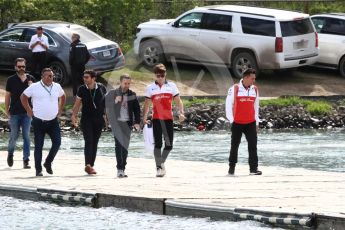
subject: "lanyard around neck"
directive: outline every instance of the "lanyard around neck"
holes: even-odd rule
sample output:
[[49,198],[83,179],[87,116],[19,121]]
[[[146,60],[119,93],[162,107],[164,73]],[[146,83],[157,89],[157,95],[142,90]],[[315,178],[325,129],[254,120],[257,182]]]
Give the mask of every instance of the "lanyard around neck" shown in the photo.
[[47,85],[46,87],[42,82],[41,80],[40,83],[45,90],[47,91],[50,96],[51,96],[51,92],[53,87],[53,83],[51,86],[50,88],[49,86],[50,90],[47,89]]
[[94,91],[92,95],[92,91],[91,93],[92,89],[89,89],[90,94],[94,108],[97,109],[97,107],[95,103],[95,97],[97,88],[95,86]]

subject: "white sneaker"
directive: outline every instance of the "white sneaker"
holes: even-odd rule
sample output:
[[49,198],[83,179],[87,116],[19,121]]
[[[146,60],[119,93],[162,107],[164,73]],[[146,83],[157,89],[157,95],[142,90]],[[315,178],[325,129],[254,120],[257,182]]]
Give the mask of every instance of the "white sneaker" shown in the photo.
[[161,168],[157,168],[156,178],[157,177],[162,177],[163,176],[162,173],[162,169]]
[[123,177],[124,172],[123,171],[123,170],[118,169],[117,172],[117,177]]
[[166,172],[165,166],[163,162],[161,165],[162,170],[161,168],[161,171],[162,177],[165,176]]

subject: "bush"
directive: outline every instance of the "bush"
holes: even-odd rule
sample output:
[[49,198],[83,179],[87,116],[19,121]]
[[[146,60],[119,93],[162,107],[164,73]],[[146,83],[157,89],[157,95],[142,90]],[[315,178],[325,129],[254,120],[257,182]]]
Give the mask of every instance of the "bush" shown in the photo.
[[312,102],[307,105],[306,109],[310,114],[315,116],[320,115],[326,115],[330,113],[332,109],[332,106],[326,102],[319,101],[321,102]]
[[299,97],[288,97],[273,99],[259,101],[261,106],[266,106],[270,105],[282,107],[289,106],[299,105],[305,107],[308,112],[312,115],[325,115],[330,113],[332,109],[332,104],[331,106],[328,102],[322,101],[315,101],[303,99]]

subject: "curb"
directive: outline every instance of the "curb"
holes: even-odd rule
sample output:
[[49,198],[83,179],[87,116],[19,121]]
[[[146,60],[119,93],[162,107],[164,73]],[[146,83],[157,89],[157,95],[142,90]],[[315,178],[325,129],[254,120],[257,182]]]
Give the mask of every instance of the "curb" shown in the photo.
[[47,201],[61,204],[90,206],[94,208],[107,207],[113,207],[125,209],[138,212],[150,212],[155,214],[204,218],[210,218],[216,220],[233,221],[250,220],[257,221],[275,226],[293,228],[291,229],[341,230],[345,229],[345,217],[340,215],[332,215],[308,213],[301,213],[279,212],[268,211],[211,205],[207,205],[194,203],[189,203],[178,200],[161,198],[152,198],[125,196],[97,193],[89,193],[40,188],[36,188],[13,186],[0,185],[0,196],[8,196],[20,199],[35,201]]

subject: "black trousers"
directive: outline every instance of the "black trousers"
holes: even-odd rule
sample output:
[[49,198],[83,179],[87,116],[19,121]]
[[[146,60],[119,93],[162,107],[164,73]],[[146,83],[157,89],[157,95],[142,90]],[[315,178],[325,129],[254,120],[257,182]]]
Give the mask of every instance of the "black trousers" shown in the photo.
[[59,123],[57,118],[54,119],[50,121],[44,121],[35,117],[34,116],[32,122],[34,134],[34,141],[35,147],[34,152],[35,164],[35,168],[37,172],[41,172],[42,170],[42,164],[41,166],[42,158],[42,152],[44,144],[45,136],[47,133],[51,140],[52,144],[48,154],[45,160],[45,164],[51,165],[60,147],[61,143],[61,135]]
[[104,126],[104,121],[103,117],[82,117],[81,122],[81,128],[82,130],[85,143],[84,150],[85,161],[85,165],[91,165],[93,168],[95,161],[97,152],[98,142],[102,132],[102,130]]
[[41,75],[41,73],[42,69],[46,67],[46,51],[42,51],[44,52],[33,52],[32,55],[32,69],[31,73],[36,77],[39,77],[36,79],[40,79]]
[[113,132],[115,140],[115,148],[117,164],[117,169],[121,170],[125,170],[125,167],[127,163],[128,150],[130,141],[131,129],[131,128],[128,123],[129,122],[116,121],[116,124]]
[[238,150],[241,140],[242,134],[243,132],[247,140],[248,144],[249,159],[248,160],[250,168],[251,171],[257,169],[258,165],[257,148],[257,139],[256,122],[254,122],[247,124],[238,124],[234,122],[232,125],[231,129],[232,133],[231,138],[231,146],[229,160],[229,166],[231,167],[235,166],[238,160]]
[[[153,128],[153,132],[155,144],[154,150],[154,154],[156,165],[157,167],[161,167],[161,164],[165,162],[169,154],[173,147],[173,120],[164,120],[154,119],[152,120]],[[163,134],[165,145],[163,151],[161,150],[162,146],[162,136]]]
[[71,81],[72,79],[73,92],[73,96],[76,96],[78,88],[83,84],[84,84],[83,79],[83,74],[85,70],[85,66],[77,66],[73,65],[75,66],[71,66],[71,72],[72,76]]

